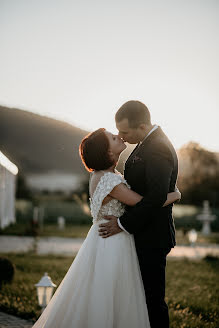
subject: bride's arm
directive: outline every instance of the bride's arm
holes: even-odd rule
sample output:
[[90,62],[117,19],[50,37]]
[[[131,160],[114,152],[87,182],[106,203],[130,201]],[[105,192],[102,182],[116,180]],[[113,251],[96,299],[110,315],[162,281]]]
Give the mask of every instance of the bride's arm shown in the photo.
[[118,185],[114,187],[114,188],[110,193],[109,195],[114,198],[127,205],[132,206],[136,205],[137,203],[141,201],[143,197],[139,194],[129,189],[125,184],[122,183]]
[[[113,188],[109,195],[114,198],[127,205],[132,206],[136,205],[136,204],[142,200],[143,196],[129,189],[125,184],[122,183]],[[180,199],[181,198],[181,194],[178,189],[175,191],[167,194],[167,199],[165,203],[164,202],[163,207],[168,205]]]
[[164,207],[181,199],[181,194],[179,190],[177,190],[173,192],[167,194],[167,199],[163,205],[163,207]]

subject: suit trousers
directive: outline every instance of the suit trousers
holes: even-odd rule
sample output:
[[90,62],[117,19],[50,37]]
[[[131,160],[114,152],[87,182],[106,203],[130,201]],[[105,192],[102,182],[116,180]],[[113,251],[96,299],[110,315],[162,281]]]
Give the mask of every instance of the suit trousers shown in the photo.
[[170,252],[171,248],[141,248],[136,241],[136,249],[140,266],[145,292],[148,311],[151,328],[169,328],[169,320],[168,307],[165,301],[165,279],[166,257],[169,252]]

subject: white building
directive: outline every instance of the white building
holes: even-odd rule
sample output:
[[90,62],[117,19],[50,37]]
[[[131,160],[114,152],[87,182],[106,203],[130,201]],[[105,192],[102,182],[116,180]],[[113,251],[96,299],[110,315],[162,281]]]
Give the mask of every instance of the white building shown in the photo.
[[51,172],[41,173],[27,173],[25,177],[26,177],[26,182],[28,187],[33,191],[37,191],[42,192],[40,191],[46,190],[50,192],[54,192],[58,190],[63,192],[66,193],[75,191],[80,190],[81,186],[81,185],[85,180],[85,176],[81,174],[77,174],[61,172],[57,171],[49,171]]
[[15,194],[16,180],[16,176],[18,172],[18,168],[0,151],[0,228],[3,229],[9,225],[10,223],[14,223],[16,221],[15,214]]

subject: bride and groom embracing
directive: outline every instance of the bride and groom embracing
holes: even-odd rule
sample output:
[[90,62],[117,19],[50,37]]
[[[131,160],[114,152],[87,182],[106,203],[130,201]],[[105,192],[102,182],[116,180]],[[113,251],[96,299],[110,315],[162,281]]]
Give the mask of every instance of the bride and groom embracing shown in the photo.
[[[44,311],[33,327],[38,328],[149,328],[169,328],[168,308],[165,302],[165,277],[166,257],[175,243],[175,232],[172,214],[172,206],[181,196],[176,186],[178,167],[178,162],[175,150],[165,134],[159,126],[151,124],[150,114],[146,106],[138,101],[128,101],[117,112],[115,118],[119,135],[114,135],[104,129],[99,129],[91,133],[83,139],[80,145],[80,152],[81,158],[87,170],[91,172],[89,189],[90,193],[90,203],[93,222],[87,236],[70,268]],[[126,147],[125,142],[132,144],[138,144],[129,157],[125,164],[124,177],[115,169],[120,154]]]

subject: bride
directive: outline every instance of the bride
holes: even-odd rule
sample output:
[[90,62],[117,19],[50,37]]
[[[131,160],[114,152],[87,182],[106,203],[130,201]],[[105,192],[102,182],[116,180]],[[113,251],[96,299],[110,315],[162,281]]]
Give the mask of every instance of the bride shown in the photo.
[[[109,238],[100,237],[98,231],[100,223],[106,222],[104,215],[112,215],[119,217],[124,213],[125,205],[135,206],[143,197],[131,190],[123,177],[115,168],[120,154],[126,147],[121,138],[103,129],[99,129],[84,138],[81,143],[79,149],[82,161],[86,168],[91,174],[89,189],[90,189],[90,204],[93,223],[76,257],[46,308],[32,328],[131,328],[135,327],[142,328],[150,328],[144,289],[134,243],[133,236],[124,231]],[[167,195],[167,199],[163,206],[172,203],[180,198],[180,192],[176,191]]]

